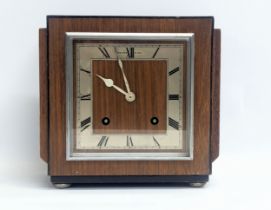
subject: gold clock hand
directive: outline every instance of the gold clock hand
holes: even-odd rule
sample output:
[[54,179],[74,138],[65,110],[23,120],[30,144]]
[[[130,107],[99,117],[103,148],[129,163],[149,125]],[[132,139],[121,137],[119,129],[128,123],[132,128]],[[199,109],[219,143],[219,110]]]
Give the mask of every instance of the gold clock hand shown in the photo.
[[122,73],[125,85],[128,93],[130,93],[131,92],[128,81],[125,74],[123,69],[123,65],[122,61],[118,58],[118,63]]
[[112,87],[118,91],[126,96],[127,96],[128,93],[124,91],[124,90],[119,87],[115,85],[114,84],[114,83],[112,79],[108,79],[103,77],[100,75],[96,74],[96,76],[102,80],[105,84],[107,87]]
[[123,77],[127,92],[131,95],[133,95],[133,100],[135,100],[135,94],[132,92],[131,92],[127,78],[124,72],[123,65],[122,61],[121,60],[118,55],[117,49],[118,48],[114,47],[117,59],[118,59],[118,64],[122,73]]
[[127,93],[125,97],[128,102],[133,102],[136,98],[134,93],[132,92],[131,92],[128,81],[124,72],[123,67],[122,61],[118,58],[118,63],[122,73],[124,80],[125,85],[128,93]]

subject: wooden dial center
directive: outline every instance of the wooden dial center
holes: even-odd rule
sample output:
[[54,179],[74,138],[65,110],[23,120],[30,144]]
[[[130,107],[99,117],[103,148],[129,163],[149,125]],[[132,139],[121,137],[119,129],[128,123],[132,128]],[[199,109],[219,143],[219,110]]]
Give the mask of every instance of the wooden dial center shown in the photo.
[[[167,92],[167,60],[123,60],[124,71],[128,81],[131,90],[135,95],[136,99],[132,102],[128,102],[123,94],[111,87],[107,87],[102,80],[94,75],[100,75],[105,78],[113,80],[115,85],[126,91],[127,91],[121,71],[119,66],[117,60],[92,60],[93,78],[93,133],[161,133],[166,132],[166,126],[167,112],[166,108]],[[152,123],[152,118],[158,118],[159,123]],[[109,124],[103,122],[104,117],[110,120]]]

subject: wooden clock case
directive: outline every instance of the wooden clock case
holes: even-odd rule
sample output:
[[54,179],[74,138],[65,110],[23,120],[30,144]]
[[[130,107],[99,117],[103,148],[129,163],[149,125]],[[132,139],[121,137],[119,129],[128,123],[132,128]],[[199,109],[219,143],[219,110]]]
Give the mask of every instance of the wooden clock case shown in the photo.
[[[129,17],[119,16],[47,16],[47,27],[39,29],[40,75],[40,155],[43,160],[48,163],[48,174],[51,178],[52,183],[168,183],[203,183],[207,182],[212,171],[212,162],[219,156],[219,126],[220,82],[220,44],[221,34],[219,29],[214,29],[214,17]],[[195,33],[195,77],[194,96],[195,100],[194,109],[194,159],[189,161],[156,161],[152,160],[148,161],[66,161],[66,143],[65,139],[66,127],[65,92],[65,32],[125,32],[158,33]]]

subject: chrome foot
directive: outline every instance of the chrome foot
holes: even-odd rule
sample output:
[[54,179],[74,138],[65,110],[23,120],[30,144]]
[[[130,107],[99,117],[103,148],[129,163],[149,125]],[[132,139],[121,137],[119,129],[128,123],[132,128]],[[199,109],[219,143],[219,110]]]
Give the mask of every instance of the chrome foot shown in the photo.
[[53,183],[54,187],[59,189],[63,189],[68,188],[72,185],[71,184],[59,183]]
[[191,187],[195,187],[199,188],[204,186],[206,183],[204,182],[193,182],[195,183],[190,183],[190,184]]

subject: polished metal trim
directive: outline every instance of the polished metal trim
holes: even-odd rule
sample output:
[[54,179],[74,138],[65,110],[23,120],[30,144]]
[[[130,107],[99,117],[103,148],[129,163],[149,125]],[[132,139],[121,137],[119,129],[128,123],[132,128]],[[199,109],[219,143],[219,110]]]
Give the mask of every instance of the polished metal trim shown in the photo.
[[[193,135],[194,127],[194,85],[194,33],[101,33],[95,32],[91,33],[85,32],[66,32],[65,44],[66,44],[65,54],[66,80],[66,160],[78,161],[83,160],[193,160],[193,155],[194,137]],[[73,112],[73,40],[139,40],[162,41],[187,41],[187,67],[188,71],[187,76],[187,122],[187,128],[186,135],[189,143],[187,148],[188,153],[161,153],[157,152],[153,153],[138,153],[134,152],[118,153],[76,153],[73,152]]]
[[187,112],[186,118],[187,126],[187,139],[189,139],[189,146],[188,151],[190,152],[189,156],[193,159],[194,149],[194,77],[195,79],[194,72],[194,53],[195,44],[194,35],[192,35],[189,40],[187,48],[187,70],[188,68],[187,75],[187,108],[186,106]]
[[54,187],[58,189],[65,189],[71,187],[71,184],[69,183],[53,183]]

